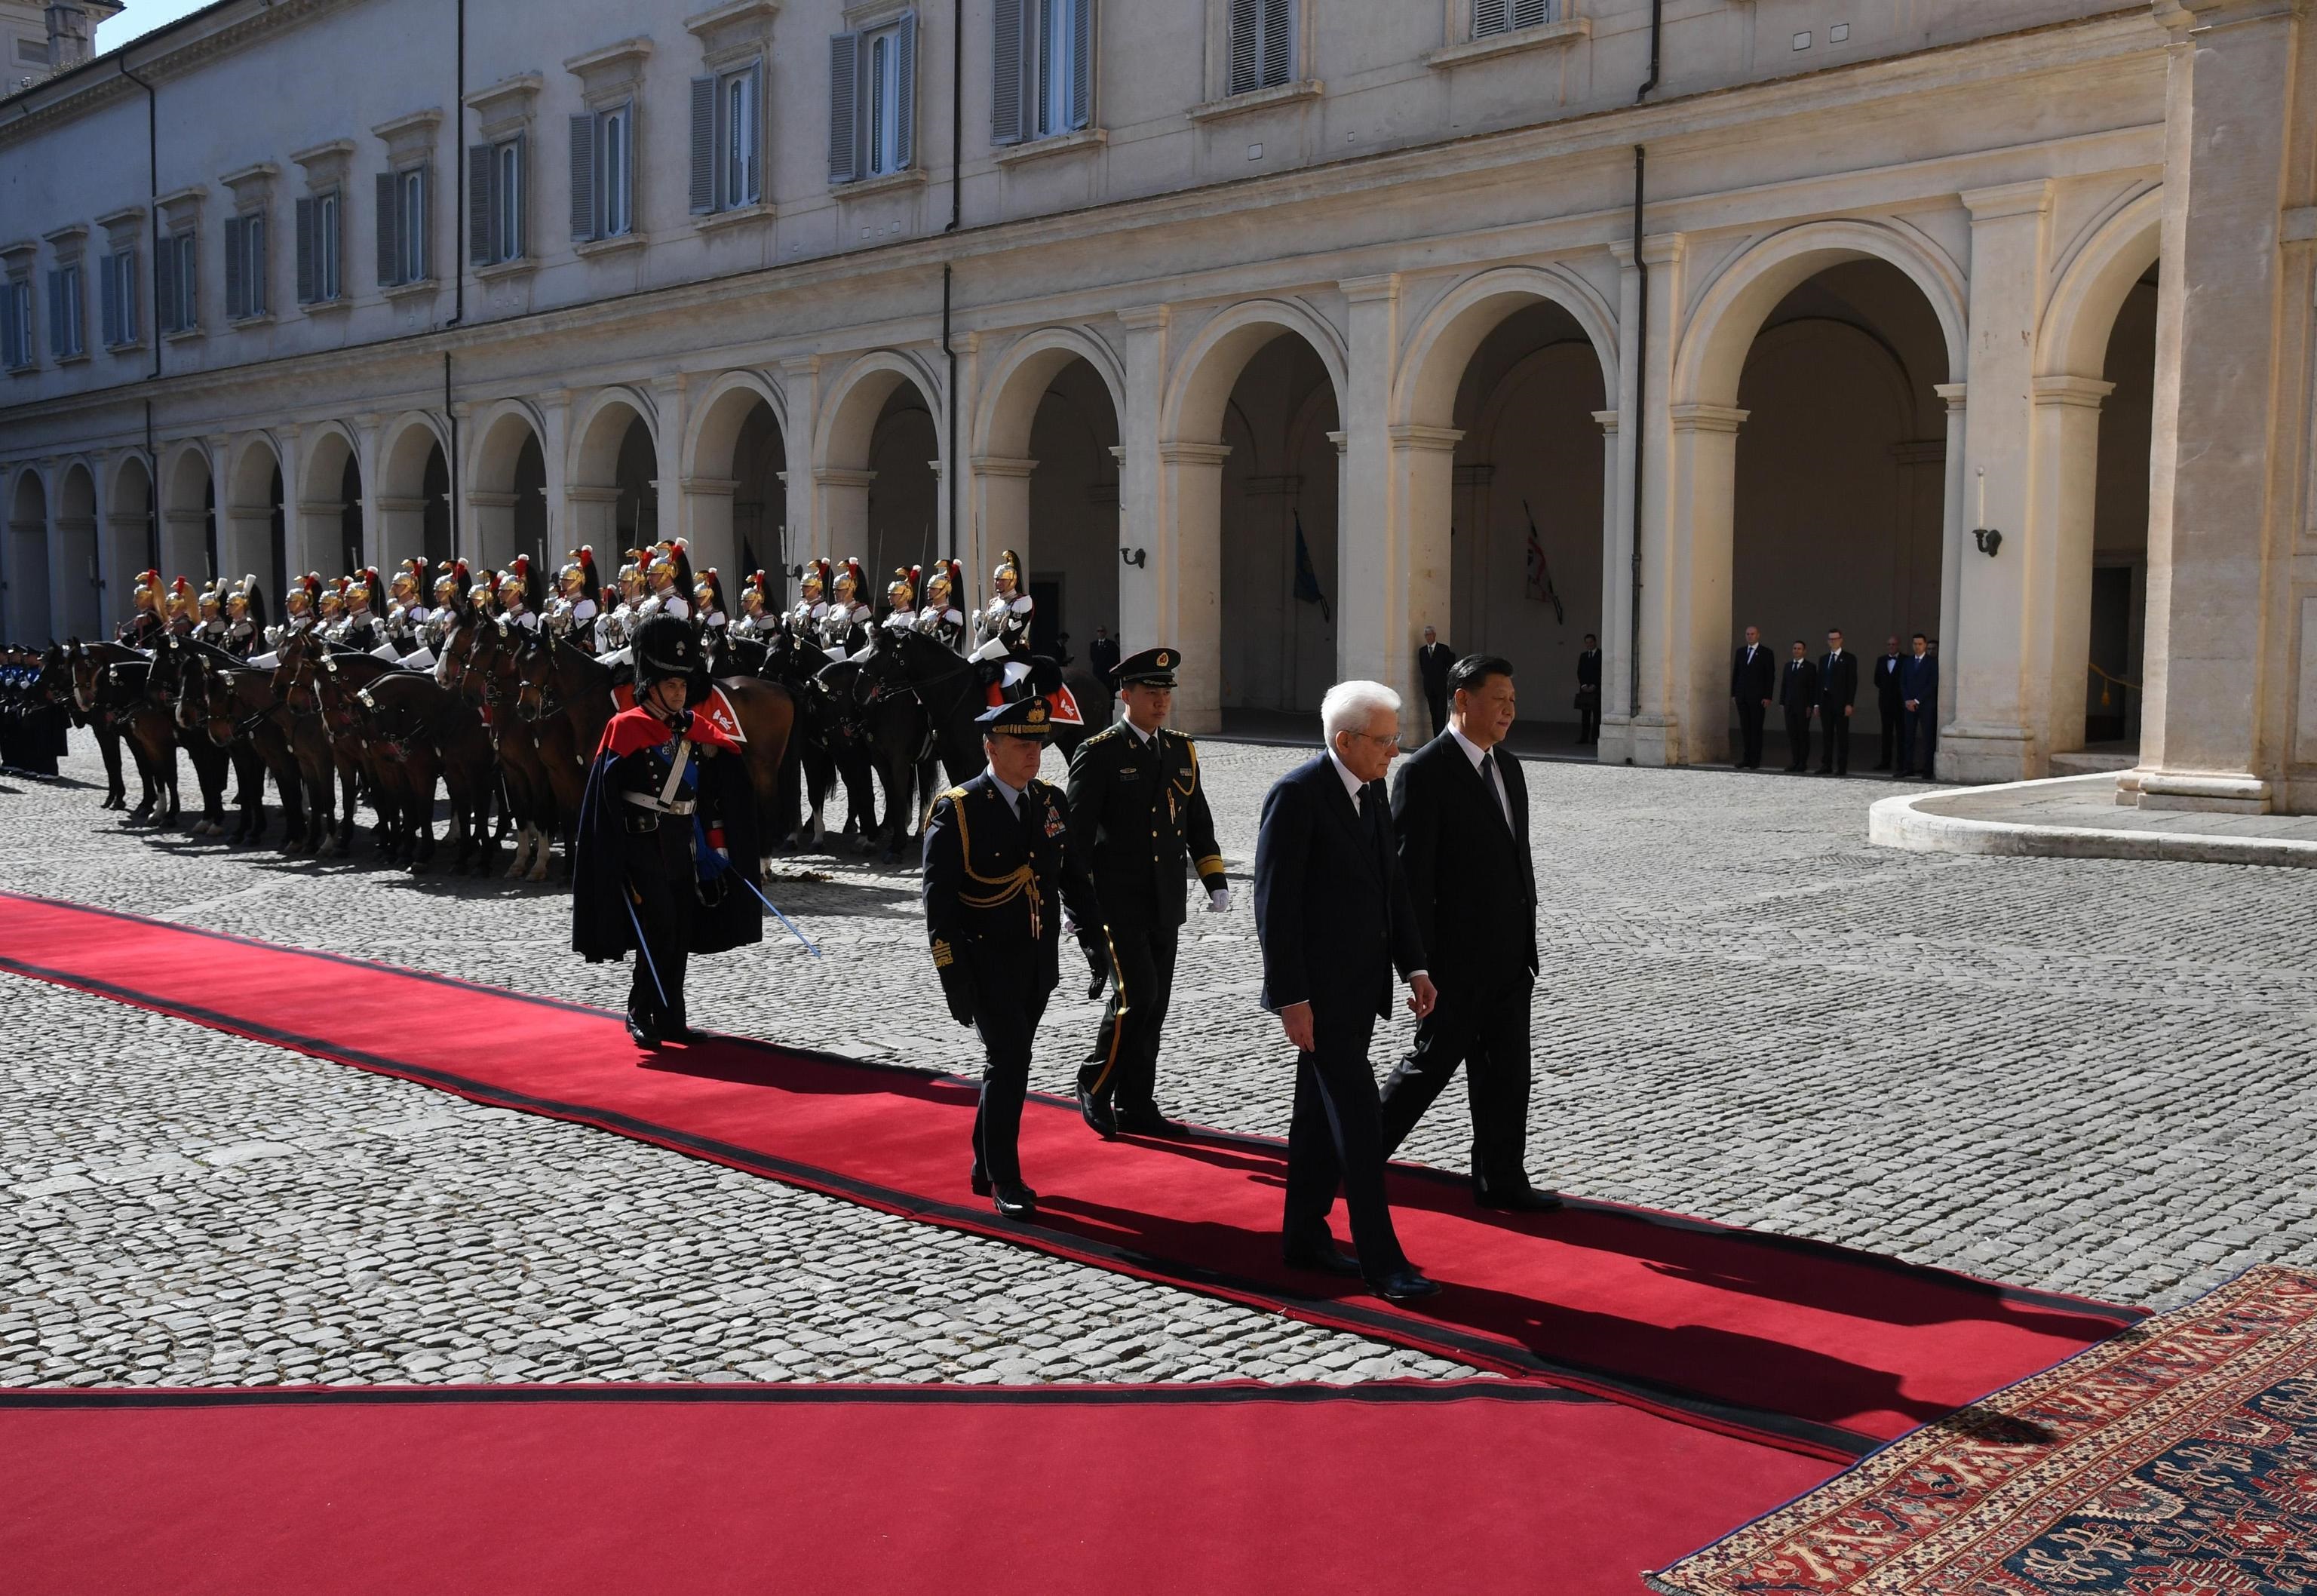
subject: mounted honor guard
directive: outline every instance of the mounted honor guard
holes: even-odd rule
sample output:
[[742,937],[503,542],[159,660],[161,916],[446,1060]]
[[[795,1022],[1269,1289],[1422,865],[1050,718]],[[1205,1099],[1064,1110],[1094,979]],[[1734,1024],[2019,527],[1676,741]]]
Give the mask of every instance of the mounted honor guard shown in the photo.
[[166,614],[167,633],[187,638],[192,634],[198,623],[197,606],[193,589],[188,579],[181,575],[173,579],[169,590]]
[[1029,675],[1031,660],[1031,626],[1035,605],[1024,588],[1021,557],[1010,549],[1001,551],[1001,559],[993,572],[993,597],[978,617],[977,631],[980,641],[971,659],[988,668],[997,685],[1010,694]]
[[255,574],[246,574],[227,592],[225,605],[227,623],[224,649],[245,660],[262,650],[259,646],[265,634],[264,610],[262,587]]
[[532,576],[529,553],[517,553],[507,569],[500,573],[497,591],[501,617],[509,623],[535,632],[540,623],[540,617],[531,605]]
[[634,638],[637,704],[607,722],[583,795],[573,867],[573,946],[592,964],[636,952],[627,1008],[628,1033],[641,1047],[695,1040],[685,1012],[688,957],[760,941],[763,913],[753,888],[761,870],[753,795],[739,749],[708,716],[693,713],[711,689],[705,651],[690,626],[679,618],[658,614],[643,622]]
[[407,659],[425,647],[425,633],[430,612],[424,601],[423,589],[426,563],[423,557],[410,557],[400,562],[389,586],[388,610],[384,627],[387,641],[395,649],[397,659]]
[[721,632],[729,622],[720,571],[715,568],[709,568],[699,575],[692,588],[696,619],[703,639],[711,642],[711,648],[715,640],[711,634]]
[[557,594],[550,605],[545,619],[556,638],[593,652],[597,640],[596,622],[601,611],[600,589],[591,545],[584,545],[571,553],[558,575]]
[[193,635],[200,641],[213,647],[223,648],[228,627],[224,614],[225,584],[222,578],[211,580],[197,596],[197,622]]
[[678,539],[656,544],[648,555],[643,575],[649,593],[637,606],[638,622],[663,613],[687,621],[692,614],[689,595],[693,584],[686,542]]
[[463,560],[442,560],[433,591],[434,602],[428,613],[424,632],[425,647],[440,659],[452,632],[467,616],[471,573]]
[[915,628],[953,651],[960,651],[966,634],[966,617],[957,606],[959,590],[962,587],[962,569],[955,560],[936,561],[926,581],[923,604],[916,615]]
[[877,623],[860,658],[913,629],[917,614],[916,598],[922,574],[920,568],[911,567],[896,569],[894,578],[886,590],[887,612]]
[[375,568],[364,567],[350,580],[345,590],[346,614],[339,641],[367,653],[379,653],[390,659],[395,656],[385,645],[382,624],[371,606],[382,586]]
[[835,577],[832,597],[821,622],[821,643],[831,660],[845,659],[866,644],[872,614],[861,596],[868,586],[858,557],[848,557]]
[[597,619],[597,655],[609,655],[628,645],[637,622],[636,608],[644,596],[643,568],[649,557],[648,551],[630,549],[615,576],[616,595],[606,594],[607,611]]
[[159,571],[149,569],[139,574],[133,593],[131,616],[118,629],[117,640],[125,646],[148,650],[165,629],[165,589]]
[[318,623],[318,606],[323,588],[318,574],[310,572],[301,578],[295,578],[285,591],[283,601],[284,618],[282,622],[270,630],[267,635],[270,646],[276,650],[292,635],[313,628]]
[[740,596],[741,614],[729,628],[732,638],[762,641],[774,628],[776,623],[766,589],[767,573],[757,569],[745,578]]
[[346,593],[349,578],[342,576],[323,585],[317,597],[315,609],[316,625],[325,639],[337,641],[344,631],[346,615]]
[[501,578],[497,573],[486,567],[469,588],[467,597],[471,612],[479,622],[489,622],[498,616],[498,591]]
[[1063,794],[1036,778],[1051,722],[1046,703],[1033,698],[993,708],[979,717],[989,767],[936,800],[925,824],[922,893],[933,959],[952,1017],[978,1031],[987,1062],[973,1134],[972,1191],[993,1197],[997,1214],[1015,1220],[1034,1217],[1038,1195],[1024,1184],[1016,1147],[1036,1027],[1059,978],[1060,907],[1067,906],[1091,964],[1100,969],[1100,912],[1084,860],[1071,845],[1069,807]]
[[832,584],[830,562],[825,558],[806,563],[800,575],[801,599],[790,613],[792,631],[800,642],[818,647],[822,625],[828,612],[828,595]]
[[[1185,907],[1185,861],[1196,871],[1214,914],[1229,910],[1230,892],[1192,739],[1166,726],[1182,654],[1162,646],[1121,661],[1119,694],[1127,717],[1081,743],[1071,761],[1068,790],[1073,847],[1094,875],[1112,991],[1101,1027],[1078,1075],[1077,1096],[1082,1116],[1100,1134],[1180,1135],[1182,1127],[1164,1116],[1154,1098],[1158,1047],[1170,1000]],[[1101,989],[1104,973],[1097,970],[1091,996]]]

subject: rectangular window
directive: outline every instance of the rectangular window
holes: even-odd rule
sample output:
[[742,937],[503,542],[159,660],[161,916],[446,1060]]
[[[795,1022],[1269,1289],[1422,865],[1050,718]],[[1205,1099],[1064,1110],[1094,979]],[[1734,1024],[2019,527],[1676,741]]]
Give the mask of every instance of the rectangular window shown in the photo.
[[528,252],[526,216],[527,193],[527,136],[519,134],[510,139],[469,146],[467,215],[469,264],[479,268],[523,259]]
[[830,172],[832,184],[882,176],[908,170],[915,165],[915,136],[917,18],[912,11],[871,31],[834,36],[831,41]]
[[312,197],[313,217],[309,245],[314,261],[314,302],[334,302],[343,295],[342,247],[342,191],[333,187]]
[[1555,0],[1474,0],[1472,36],[1479,39],[1543,25],[1555,20]]
[[524,252],[523,223],[524,178],[522,140],[505,142],[497,147],[497,217],[495,243],[497,259],[504,262],[519,258]]
[[397,174],[398,236],[399,246],[398,281],[403,283],[423,282],[432,278],[427,169],[419,166]]
[[1231,0],[1230,24],[1230,93],[1236,94],[1286,85],[1293,80],[1295,68],[1294,49],[1295,0]]
[[995,16],[992,142],[1000,146],[1064,134],[1091,126],[1093,0],[997,0]]
[[119,348],[138,343],[138,306],[139,284],[136,251],[132,247],[103,256],[100,275],[103,336],[107,347]]
[[0,363],[12,371],[28,368],[33,362],[32,328],[32,288],[29,279],[14,279],[5,284],[4,296],[0,296]]
[[760,115],[762,66],[753,65],[746,69],[723,76],[720,97],[720,147],[722,157],[721,200],[726,210],[757,203],[761,199],[761,157],[763,132]]
[[228,320],[235,321],[264,316],[269,309],[267,271],[267,227],[262,212],[228,218],[226,223],[226,284]]
[[58,362],[79,357],[85,353],[85,297],[81,265],[76,261],[50,272],[49,281],[51,356]]
[[161,240],[157,247],[157,320],[164,334],[176,334],[198,330],[198,236],[192,229],[186,228]]
[[601,237],[622,237],[632,233],[633,168],[632,103],[607,109],[599,114],[598,124],[600,129]]
[[49,44],[46,40],[19,36],[15,41],[15,57],[18,64],[46,67],[51,64],[51,53]]

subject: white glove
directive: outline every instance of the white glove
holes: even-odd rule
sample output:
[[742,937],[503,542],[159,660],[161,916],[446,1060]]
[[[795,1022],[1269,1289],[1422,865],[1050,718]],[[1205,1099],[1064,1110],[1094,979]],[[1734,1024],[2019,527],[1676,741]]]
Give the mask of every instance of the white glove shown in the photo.
[[1227,884],[1215,887],[1210,890],[1208,913],[1227,913],[1230,906],[1230,892]]

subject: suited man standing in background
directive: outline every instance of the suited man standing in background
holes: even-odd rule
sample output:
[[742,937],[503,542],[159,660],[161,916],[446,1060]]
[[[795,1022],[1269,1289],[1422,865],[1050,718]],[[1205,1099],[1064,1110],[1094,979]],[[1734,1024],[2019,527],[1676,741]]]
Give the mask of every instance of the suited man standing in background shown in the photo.
[[1736,652],[1731,668],[1731,694],[1737,706],[1743,738],[1737,768],[1758,769],[1761,763],[1765,717],[1776,686],[1776,665],[1761,642],[1758,627],[1747,626],[1742,645]]
[[1844,649],[1843,633],[1837,628],[1828,632],[1828,652],[1819,663],[1820,712],[1821,732],[1820,774],[1847,776],[1850,725],[1855,708],[1858,680],[1858,661]]
[[1402,868],[1439,1000],[1418,1027],[1415,1046],[1385,1083],[1382,1095],[1382,1150],[1389,1159],[1463,1064],[1466,1071],[1472,1125],[1471,1173],[1476,1199],[1483,1207],[1539,1212],[1561,1206],[1558,1196],[1531,1187],[1524,1164],[1531,1074],[1531,998],[1538,968],[1534,886],[1525,785],[1520,767],[1501,747],[1516,714],[1513,668],[1504,658],[1476,654],[1459,660],[1450,671],[1451,727],[1400,766],[1391,785],[1391,813]]
[[1817,666],[1807,657],[1806,643],[1795,639],[1781,681],[1779,699],[1783,708],[1790,749],[1788,773],[1807,773],[1810,755],[1812,721],[1817,710],[1819,692]]
[[1875,660],[1872,677],[1877,698],[1880,721],[1880,750],[1875,770],[1888,771],[1893,768],[1893,753],[1898,744],[1902,708],[1899,679],[1903,657],[1899,638],[1895,634],[1888,638],[1885,655]]
[[1926,779],[1932,779],[1935,767],[1935,735],[1938,686],[1938,662],[1924,633],[1917,632],[1912,639],[1912,654],[1901,663],[1900,686],[1902,711],[1899,766],[1893,779],[1906,779],[1919,773]]
[[[1255,915],[1263,965],[1262,1005],[1276,1014],[1297,1054],[1294,1099],[1288,1140],[1283,1247],[1289,1266],[1339,1276],[1363,1276],[1375,1293],[1395,1302],[1430,1296],[1440,1288],[1414,1269],[1400,1249],[1387,1201],[1378,1094],[1368,1053],[1376,1019],[1389,1016],[1395,965],[1409,982],[1409,1006],[1420,1020],[1432,1012],[1437,996],[1425,970],[1422,939],[1393,840],[1384,780],[1400,745],[1400,695],[1380,683],[1350,680],[1331,687],[1320,705],[1327,750],[1277,781],[1263,802],[1255,863]],[[1329,1232],[1328,1214],[1341,1188],[1357,1256],[1343,1254]]]
[[[1578,686],[1574,704],[1580,715],[1579,732],[1575,743],[1580,746],[1597,745],[1602,698],[1602,658],[1596,634],[1587,633],[1577,663]],[[1453,667],[1451,684],[1453,691]]]
[[1437,640],[1436,628],[1427,625],[1423,631],[1423,642],[1418,652],[1418,665],[1430,717],[1432,735],[1437,736],[1446,726],[1448,673],[1454,661],[1454,650]]

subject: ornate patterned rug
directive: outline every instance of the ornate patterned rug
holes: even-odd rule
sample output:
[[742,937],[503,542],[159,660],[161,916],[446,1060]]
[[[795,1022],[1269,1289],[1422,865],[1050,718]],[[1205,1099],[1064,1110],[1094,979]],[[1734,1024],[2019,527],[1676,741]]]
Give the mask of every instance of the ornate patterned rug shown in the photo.
[[2317,1590],[2317,1273],[2261,1265],[2193,1304],[2143,1322],[2048,1370],[1901,1439],[1800,1499],[1649,1578],[1651,1588],[1677,1596],[2303,1596]]

